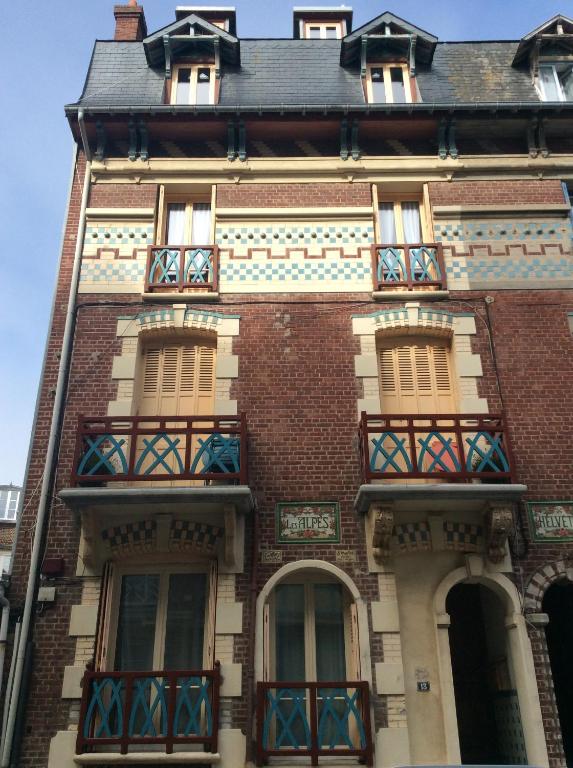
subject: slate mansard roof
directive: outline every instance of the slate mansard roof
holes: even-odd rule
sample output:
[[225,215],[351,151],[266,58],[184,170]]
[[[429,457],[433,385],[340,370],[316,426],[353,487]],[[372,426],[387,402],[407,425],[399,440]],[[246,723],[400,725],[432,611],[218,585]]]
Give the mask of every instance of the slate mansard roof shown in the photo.
[[[331,108],[363,106],[365,102],[360,75],[360,35],[379,29],[380,20],[398,21],[402,28],[419,36],[417,50],[426,45],[416,69],[416,78],[422,104],[523,103],[540,104],[539,96],[533,84],[530,68],[525,60],[516,65],[516,54],[524,41],[443,42],[390,14],[386,13],[341,40],[299,39],[241,39],[222,32],[221,42],[227,53],[222,57],[219,107],[272,107],[304,105],[319,105]],[[151,107],[164,105],[165,65],[157,59],[163,49],[162,34],[175,28],[177,23],[155,33],[142,42],[96,41],[83,94],[75,107]],[[198,19],[206,34],[212,34],[213,26]]]

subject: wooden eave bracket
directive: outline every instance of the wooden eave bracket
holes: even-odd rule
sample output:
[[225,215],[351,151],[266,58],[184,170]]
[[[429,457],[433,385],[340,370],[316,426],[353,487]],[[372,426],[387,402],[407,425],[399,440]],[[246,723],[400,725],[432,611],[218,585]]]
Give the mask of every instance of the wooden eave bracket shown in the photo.
[[129,141],[128,150],[128,159],[133,162],[139,157],[143,162],[149,160],[149,135],[147,127],[144,121],[140,119],[137,123],[131,118],[128,124]]
[[102,122],[99,119],[96,123],[96,137],[97,143],[96,150],[94,154],[94,158],[99,162],[103,161],[105,155],[106,141],[107,139],[105,129]]
[[545,128],[547,119],[534,116],[529,121],[527,129],[527,137],[528,153],[531,158],[535,158],[539,155],[544,158],[550,157],[550,151],[547,145]]
[[505,555],[508,538],[514,533],[515,529],[514,510],[512,505],[497,503],[493,502],[489,504],[486,516],[486,541],[487,555],[490,561],[494,563],[498,563],[502,561]]
[[449,156],[453,159],[457,159],[459,155],[456,142],[455,135],[456,124],[454,118],[441,118],[438,125],[438,154],[440,159],[445,160]]
[[240,120],[229,120],[227,124],[227,159],[231,162],[238,158],[242,162],[247,161],[246,140],[246,127],[244,121]]
[[391,505],[381,504],[372,504],[369,510],[372,551],[375,561],[379,563],[390,556],[390,548],[394,525],[394,513]]
[[171,58],[171,52],[170,37],[167,35],[163,35],[163,40],[165,55],[165,80],[170,80],[172,75]]
[[414,77],[416,74],[416,63],[415,58],[416,50],[417,36],[412,34],[410,38],[409,57],[409,71],[410,77]]
[[351,156],[354,161],[360,160],[361,154],[359,144],[359,122],[356,117],[349,123],[349,119],[345,118],[341,121],[340,130],[340,158],[345,161]]

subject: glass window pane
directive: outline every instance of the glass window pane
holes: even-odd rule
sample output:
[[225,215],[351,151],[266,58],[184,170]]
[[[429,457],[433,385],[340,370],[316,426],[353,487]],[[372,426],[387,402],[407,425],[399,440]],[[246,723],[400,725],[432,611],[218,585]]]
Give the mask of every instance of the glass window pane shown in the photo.
[[275,613],[276,681],[289,681],[296,682],[305,680],[305,614],[304,585],[280,585],[276,588]]
[[209,203],[194,203],[193,207],[192,222],[192,245],[206,245],[210,244],[211,238],[211,207]]
[[206,596],[206,574],[170,574],[166,626],[164,665],[167,670],[203,669],[203,654]]
[[208,68],[200,68],[197,73],[196,102],[196,104],[210,104],[210,88],[211,70]]
[[167,209],[167,216],[166,239],[168,245],[187,245],[184,241],[185,235],[185,211],[186,207],[185,203],[169,203]]
[[419,202],[403,202],[401,205],[403,226],[405,243],[414,244],[418,244],[422,242],[421,223],[419,206]]
[[393,101],[395,103],[406,103],[406,96],[404,80],[404,73],[402,68],[390,68],[390,75],[392,87]]
[[337,27],[333,26],[327,26],[326,29],[326,38],[329,39],[336,39],[337,37]]
[[187,68],[183,69],[179,69],[178,73],[176,91],[176,104],[189,104],[190,98],[190,88],[191,70]]
[[321,33],[320,27],[316,26],[310,26],[309,29],[308,37],[311,39],[316,39],[320,38],[320,31]]
[[8,492],[6,491],[0,491],[0,519],[5,519],[7,514]]
[[573,101],[573,67],[569,64],[562,67],[559,73],[559,79],[563,94],[563,98],[567,101]]
[[152,670],[154,666],[153,662],[155,637],[155,630],[159,588],[159,574],[125,575],[122,579],[121,594],[117,630],[117,636],[115,658],[115,670],[132,671]]
[[344,681],[346,677],[346,663],[344,629],[343,603],[342,588],[340,584],[316,584],[314,588],[315,610],[315,627],[316,649],[317,681]]
[[397,240],[395,216],[394,211],[394,204],[391,202],[387,203],[380,203],[379,208],[379,219],[381,234],[381,242],[384,244],[396,244]]
[[560,101],[560,95],[555,76],[554,67],[551,65],[539,66],[539,75],[543,96],[545,101]]
[[374,103],[386,103],[386,99],[384,82],[383,69],[381,68],[373,68],[371,71],[371,81],[372,99]]

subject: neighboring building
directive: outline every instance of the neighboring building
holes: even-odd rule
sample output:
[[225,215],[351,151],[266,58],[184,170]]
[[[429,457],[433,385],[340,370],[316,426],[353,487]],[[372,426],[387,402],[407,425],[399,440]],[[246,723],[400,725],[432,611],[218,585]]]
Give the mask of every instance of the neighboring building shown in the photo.
[[573,419],[570,402],[573,373],[573,261],[568,187],[573,181],[573,21],[559,15],[519,41],[445,42],[388,12],[353,30],[349,8],[295,8],[293,40],[239,39],[234,8],[181,7],[168,25],[148,35],[141,6],[115,6],[116,40],[96,42],[82,97],[65,109],[78,150],[10,597],[22,620],[4,750],[20,768],[123,764],[243,766],[254,761],[331,765],[335,756],[383,768],[412,764],[528,764],[555,767],[573,763],[573,546]]
[[0,574],[4,571],[8,572],[10,568],[12,549],[15,537],[16,524],[20,498],[22,488],[11,484],[7,485],[0,485]]

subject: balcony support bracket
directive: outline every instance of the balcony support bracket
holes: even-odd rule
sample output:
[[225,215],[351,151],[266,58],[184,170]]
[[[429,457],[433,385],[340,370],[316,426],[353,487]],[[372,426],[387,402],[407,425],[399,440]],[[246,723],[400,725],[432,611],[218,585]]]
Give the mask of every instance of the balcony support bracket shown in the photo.
[[394,514],[392,505],[373,504],[369,510],[370,524],[370,528],[372,536],[372,548],[374,559],[378,563],[389,557],[391,540],[394,526]]
[[515,528],[514,510],[512,505],[504,504],[497,504],[492,502],[488,505],[487,516],[487,554],[490,561],[494,563],[498,563],[502,561],[505,555],[506,546],[509,536],[513,535]]

